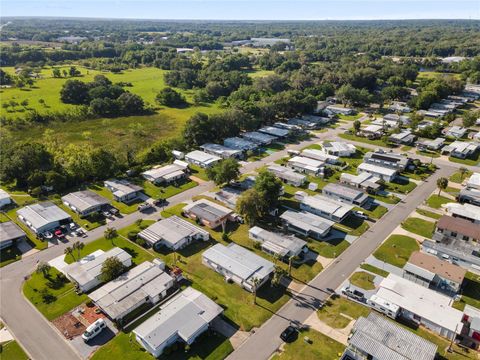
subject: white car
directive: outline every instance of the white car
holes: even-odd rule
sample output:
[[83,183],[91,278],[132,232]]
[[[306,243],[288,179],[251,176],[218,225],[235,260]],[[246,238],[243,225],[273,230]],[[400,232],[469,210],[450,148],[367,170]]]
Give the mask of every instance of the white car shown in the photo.
[[361,211],[355,211],[355,215],[358,217],[362,218],[363,219],[368,219],[368,216],[364,213]]
[[104,319],[99,319],[86,328],[86,330],[82,335],[82,339],[83,339],[85,343],[97,336],[101,331],[107,327],[106,323]]

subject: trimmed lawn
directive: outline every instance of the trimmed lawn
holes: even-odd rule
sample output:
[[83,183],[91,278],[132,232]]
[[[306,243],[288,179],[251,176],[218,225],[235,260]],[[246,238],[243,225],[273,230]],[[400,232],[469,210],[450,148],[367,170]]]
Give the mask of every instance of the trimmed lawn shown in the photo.
[[138,199],[128,204],[128,205],[122,202],[115,201],[112,192],[103,186],[95,185],[91,185],[89,189],[110,200],[112,206],[116,208],[123,214],[130,214],[138,210],[138,204],[142,202],[140,199]]
[[468,171],[462,176],[461,172],[459,171],[457,171],[450,176],[449,181],[451,181],[457,183],[462,183],[463,181],[471,176],[473,172],[472,171]]
[[209,180],[206,174],[206,170],[205,169],[193,164],[189,164],[189,167],[191,171],[191,175],[192,175],[201,179],[205,181],[209,181]]
[[480,276],[470,272],[467,272],[465,277],[464,284],[464,289],[462,293],[462,296],[460,300],[453,303],[453,307],[463,311],[466,304],[467,304],[480,309]]
[[13,340],[6,343],[2,344],[0,354],[0,359],[3,360],[28,360],[29,358],[27,355],[17,342]]
[[376,258],[380,260],[401,268],[405,265],[413,252],[419,250],[419,246],[416,240],[410,237],[402,235],[391,235],[373,254]]
[[415,182],[408,180],[407,182],[400,180],[395,181],[397,182],[385,182],[385,189],[389,191],[396,192],[404,194],[408,194],[409,193],[417,187],[417,184]]
[[[138,185],[143,186],[145,194],[154,199],[160,199],[158,198],[166,199],[189,189],[196,187],[198,184],[193,181],[186,181],[182,183],[178,186],[171,185],[167,186],[159,186],[155,185],[148,181],[144,181]],[[193,175],[198,176],[198,173]]]
[[350,215],[340,223],[335,224],[334,227],[335,228],[348,233],[349,235],[356,236],[360,236],[369,229],[368,223],[362,219],[352,214]]
[[8,248],[4,249],[3,248],[0,252],[0,268],[16,261],[21,259],[21,253],[15,245],[12,246]]
[[410,217],[412,218],[408,218],[401,224],[402,228],[408,231],[422,236],[426,238],[431,238],[435,229],[435,223],[418,218],[414,217]]
[[369,194],[369,196],[379,201],[384,202],[388,204],[397,204],[399,201],[400,203],[400,198],[392,194],[387,195],[389,196],[384,196],[377,194]]
[[[345,348],[344,345],[312,329],[300,331],[296,340],[290,343],[285,344],[281,353],[273,356],[271,360],[295,360],[299,359],[306,360],[333,359],[339,358],[339,354],[341,355]],[[309,342],[303,341],[306,337],[310,340]]]
[[423,156],[437,158],[441,156],[439,153],[435,152],[423,151],[418,150],[417,149],[416,154]]
[[354,210],[357,211],[361,211],[367,215],[371,218],[375,219],[379,219],[389,211],[386,207],[379,205],[373,205],[375,206],[371,206],[369,210],[363,209],[365,208],[355,207]]
[[344,251],[349,247],[350,243],[343,239],[339,238],[337,239],[332,239],[327,241],[323,241],[312,239],[308,240],[308,245],[312,250],[316,252],[321,256],[328,258],[333,258],[337,257]]
[[346,299],[337,295],[327,300],[324,307],[317,311],[317,315],[321,321],[334,328],[341,329],[346,327],[350,323],[350,319],[340,314],[344,314],[352,318],[357,319],[362,316],[366,316],[370,313],[370,309],[367,307]]
[[455,201],[451,199],[440,195],[434,194],[435,195],[431,195],[426,201],[428,206],[437,209],[441,208],[443,204],[449,203],[451,202],[455,202]]
[[[218,334],[212,334],[207,331],[196,340],[187,353],[181,348],[168,354],[164,353],[159,359],[173,359],[178,360],[183,359],[198,360],[202,359],[209,360],[215,360],[224,359],[233,349],[228,339]],[[117,336],[102,347],[93,355],[92,360],[114,359],[149,360],[155,359],[136,341],[134,333],[128,333],[120,332]]]
[[371,274],[364,271],[358,271],[360,272],[355,272],[349,279],[350,283],[356,286],[366,290],[371,290],[375,289],[374,280],[375,276]]
[[345,134],[343,133],[338,135],[341,138],[354,141],[357,142],[361,142],[378,146],[385,147],[389,147],[387,143],[386,143],[380,139],[376,140],[372,140],[365,137],[362,137],[351,134]]
[[389,274],[390,273],[386,271],[372,265],[364,263],[365,264],[360,265],[360,268],[376,274],[383,277],[387,277]]
[[461,159],[454,157],[448,157],[449,161],[461,164],[472,166],[476,166],[479,164],[480,158],[480,151],[477,151],[474,155],[469,157],[465,159]]
[[[65,313],[73,309],[89,299],[86,294],[77,295],[74,290],[74,284],[64,277],[57,277],[62,274],[53,267],[49,273],[49,278],[46,278],[41,274],[34,272],[28,280],[23,284],[23,292],[25,296],[37,309],[41,313],[50,321]],[[40,294],[43,290],[44,294]]]
[[438,214],[434,212],[422,209],[416,209],[416,212],[424,216],[430,217],[430,218],[438,220],[443,216],[440,214]]
[[338,115],[339,119],[349,121],[353,121],[358,119],[362,117],[363,115],[360,113],[356,113],[358,114],[350,115],[346,115],[340,114]]

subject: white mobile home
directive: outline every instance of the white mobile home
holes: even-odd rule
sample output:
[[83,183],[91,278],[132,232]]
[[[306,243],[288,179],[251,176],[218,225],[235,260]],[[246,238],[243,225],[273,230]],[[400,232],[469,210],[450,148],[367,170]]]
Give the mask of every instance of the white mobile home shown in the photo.
[[68,224],[72,221],[71,216],[63,210],[51,202],[44,202],[25,206],[17,211],[17,217],[21,220],[31,229],[37,234],[52,230],[64,224]]
[[221,160],[221,158],[215,155],[209,154],[205,152],[197,150],[193,150],[195,151],[190,152],[185,155],[185,158],[186,162],[205,168],[211,167]]

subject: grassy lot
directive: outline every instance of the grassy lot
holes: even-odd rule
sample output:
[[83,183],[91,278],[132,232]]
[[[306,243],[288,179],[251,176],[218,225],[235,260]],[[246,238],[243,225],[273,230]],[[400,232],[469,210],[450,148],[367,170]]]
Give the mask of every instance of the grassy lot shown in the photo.
[[405,220],[401,225],[404,229],[408,231],[422,236],[426,238],[431,238],[435,229],[435,223],[418,218],[414,217],[410,217]]
[[[198,338],[187,353],[182,349],[180,349],[167,355],[167,354],[162,355],[159,359],[173,359],[178,360],[183,359],[198,360],[202,359],[209,360],[213,360],[224,359],[233,349],[228,339],[220,335],[214,335],[207,332]],[[150,360],[155,359],[145,349],[141,347],[135,339],[134,333],[128,333],[120,332],[115,338],[102,347],[93,355],[92,360],[115,359]]]
[[360,268],[376,274],[383,277],[387,277],[389,274],[390,273],[386,271],[372,265],[364,263],[365,264],[360,265]]
[[360,236],[369,229],[368,223],[362,219],[352,214],[351,214],[340,223],[334,225],[335,228],[346,232],[350,235],[355,236]]
[[328,258],[334,258],[340,255],[344,251],[349,247],[349,242],[340,238],[336,239],[332,239],[327,241],[321,241],[312,239],[308,240],[308,244],[309,248],[316,252],[321,256]]
[[360,113],[356,113],[358,114],[350,115],[346,115],[340,114],[338,115],[339,119],[349,121],[353,121],[358,119],[362,117],[363,115]]
[[432,207],[433,208],[438,209],[442,207],[442,205],[448,203],[453,202],[455,201],[451,199],[440,195],[434,194],[435,195],[431,195],[426,201],[428,206]]
[[424,156],[429,157],[437,158],[441,156],[439,153],[430,151],[422,151],[418,150],[417,149],[416,154]]
[[460,301],[454,302],[453,306],[458,309],[463,310],[466,304],[470,305],[477,308],[480,308],[480,276],[470,272],[467,272],[464,282],[464,289]]
[[363,271],[358,271],[360,272],[355,272],[349,279],[350,283],[356,286],[366,290],[371,290],[375,289],[374,280],[375,276],[367,272]]
[[416,212],[424,216],[430,217],[430,218],[438,220],[443,216],[440,214],[438,214],[434,212],[422,209],[416,209]]
[[[312,329],[300,331],[297,339],[290,343],[285,344],[281,353],[273,356],[271,360],[294,360],[298,359],[307,360],[330,359],[337,359],[344,350],[345,346],[338,342]],[[305,342],[303,338],[308,337],[311,342]]]
[[450,176],[449,181],[451,181],[457,183],[461,183],[466,179],[471,176],[473,172],[472,171],[468,171],[462,176],[461,172],[459,171],[457,171]]
[[[173,196],[189,189],[196,187],[198,184],[193,181],[186,181],[182,183],[177,186],[172,185],[166,186],[158,186],[148,181],[142,181],[140,184],[144,189],[145,194],[154,199],[158,199],[161,198],[165,199]],[[199,176],[196,173],[195,176]]]
[[378,146],[385,147],[389,147],[387,143],[386,143],[380,139],[374,140],[369,139],[365,137],[362,137],[351,134],[345,134],[344,133],[337,135],[341,138],[358,142],[361,142]]
[[388,212],[388,209],[383,206],[378,205],[374,205],[376,206],[372,206],[369,210],[363,209],[365,208],[355,207],[354,210],[357,211],[361,211],[373,219],[379,219]]
[[385,182],[385,189],[389,191],[396,192],[404,194],[408,194],[409,193],[417,187],[416,183],[410,180],[406,181],[402,180],[397,180],[394,182]]
[[416,240],[410,237],[402,235],[391,235],[373,254],[376,258],[380,260],[401,268],[405,265],[413,252],[419,250],[419,246]]
[[465,159],[461,159],[454,157],[448,157],[449,161],[461,164],[473,166],[477,166],[479,164],[480,158],[480,151],[477,151],[476,153],[469,157]]
[[317,311],[318,318],[331,327],[339,329],[344,328],[350,323],[350,319],[340,314],[344,314],[352,318],[357,319],[362,316],[366,316],[370,313],[370,309],[367,307],[339,296],[334,296],[326,302],[324,307]]
[[206,174],[206,170],[205,169],[193,164],[189,164],[189,166],[192,175],[206,181],[210,181],[209,180]]
[[16,261],[21,259],[21,253],[15,245],[12,246],[8,248],[4,249],[3,248],[0,252],[0,268]]
[[380,201],[384,202],[388,204],[397,204],[399,201],[400,203],[400,198],[392,194],[387,195],[389,196],[384,196],[377,194],[370,194],[368,195]]
[[61,273],[54,268],[49,271],[49,277],[46,278],[41,274],[34,272],[28,280],[23,284],[23,292],[25,296],[48,320],[52,320],[78,306],[89,299],[85,294],[77,295],[74,290],[74,285],[64,277],[56,277]]
[[3,360],[28,360],[29,358],[17,342],[13,340],[3,344],[2,345],[0,353],[0,359]]
[[115,201],[112,192],[103,186],[99,185],[90,185],[89,189],[110,200],[112,206],[116,208],[123,214],[130,214],[137,211],[138,205],[141,201],[139,199],[133,202],[128,204],[128,205],[122,202]]

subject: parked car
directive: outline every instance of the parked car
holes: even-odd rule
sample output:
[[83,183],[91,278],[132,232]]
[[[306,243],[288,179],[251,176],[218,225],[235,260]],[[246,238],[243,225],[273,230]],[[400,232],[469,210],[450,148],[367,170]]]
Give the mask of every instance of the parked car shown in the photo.
[[109,208],[109,212],[113,215],[117,216],[120,213],[118,209],[114,207],[110,207],[112,208]]
[[153,201],[153,205],[158,206],[167,205],[167,201],[164,199],[157,199]]
[[362,219],[368,219],[368,214],[367,216],[364,212],[360,211],[355,211],[355,214],[356,216],[361,218]]
[[103,216],[109,218],[111,215],[110,211],[106,210],[103,210],[102,213]]
[[70,230],[75,230],[77,227],[77,225],[73,222],[69,224],[69,226]]
[[292,326],[288,326],[281,334],[280,337],[283,341],[288,342],[290,342],[294,340],[297,334],[297,332],[296,328]]
[[79,229],[75,230],[73,234],[76,236],[81,237],[85,237],[88,235],[82,230],[84,229],[78,228]]
[[355,289],[351,289],[348,287],[346,287],[341,289],[342,294],[343,294],[348,297],[355,299],[359,301],[363,301],[365,299],[365,295],[361,292]]
[[82,334],[82,338],[86,344],[89,340],[90,340],[97,336],[101,331],[107,327],[106,323],[104,319],[99,319],[86,328],[86,331]]
[[61,229],[57,229],[56,231],[55,229],[54,235],[58,238],[64,238],[65,236],[65,235]]
[[152,205],[146,202],[141,204],[138,207],[138,211],[142,212],[147,210],[153,207],[152,206]]
[[47,231],[46,230],[43,234],[43,237],[47,239],[49,239],[53,238],[53,234],[51,232]]

